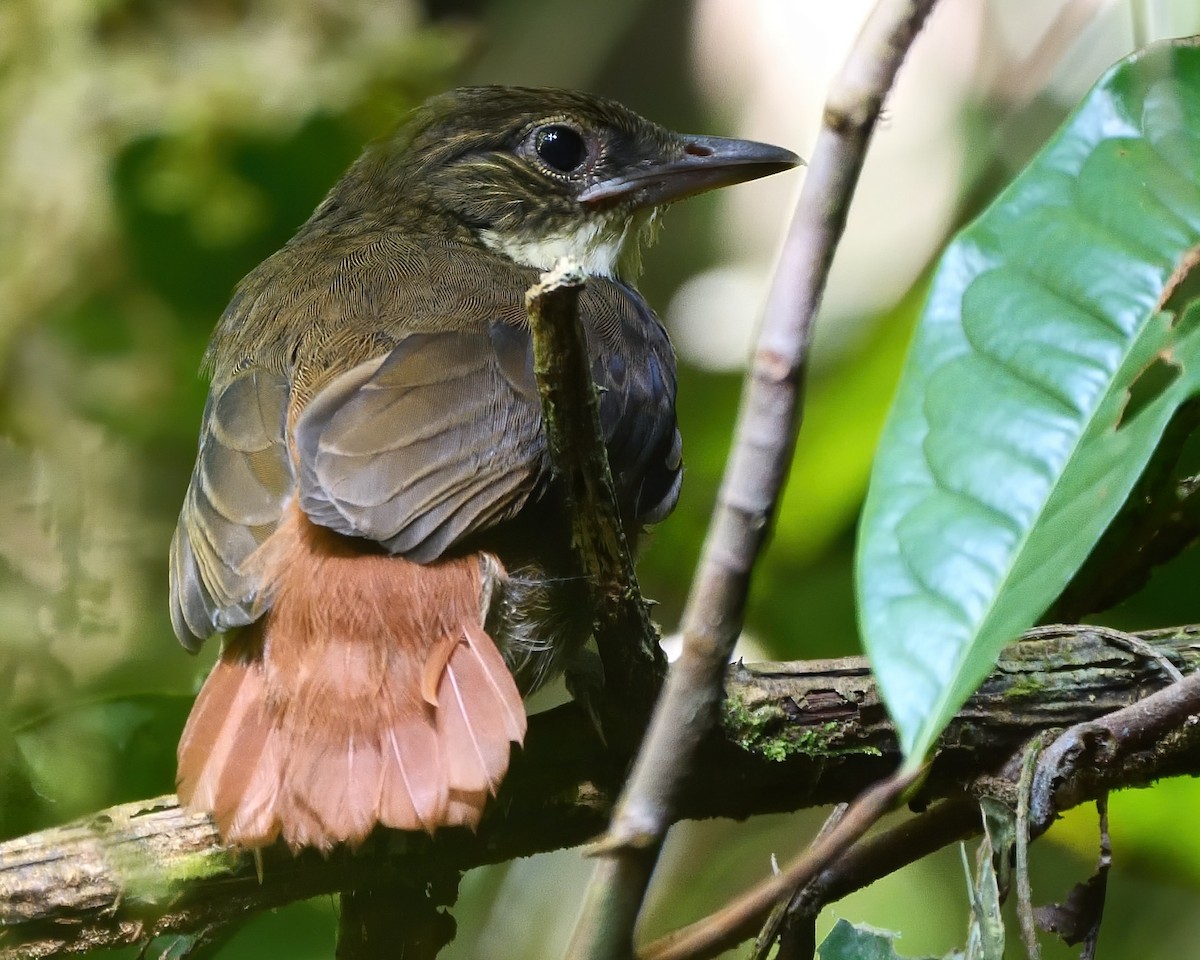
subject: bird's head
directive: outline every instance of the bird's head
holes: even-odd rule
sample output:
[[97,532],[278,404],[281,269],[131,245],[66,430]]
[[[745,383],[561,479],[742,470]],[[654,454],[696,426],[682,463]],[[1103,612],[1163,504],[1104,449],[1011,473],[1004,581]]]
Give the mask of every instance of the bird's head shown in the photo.
[[410,213],[451,221],[483,244],[524,265],[546,270],[561,256],[572,255],[593,275],[613,276],[624,251],[630,252],[661,206],[693,194],[779,172],[801,162],[790,150],[751,141],[677,134],[644,119],[618,103],[597,96],[565,90],[491,86],[458,89],[433,98],[414,111],[394,135],[369,150],[330,199],[400,216]]

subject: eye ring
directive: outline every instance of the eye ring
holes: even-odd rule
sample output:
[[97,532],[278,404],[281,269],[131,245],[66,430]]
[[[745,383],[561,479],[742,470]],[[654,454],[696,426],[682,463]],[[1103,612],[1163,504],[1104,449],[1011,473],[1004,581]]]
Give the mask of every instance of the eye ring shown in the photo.
[[561,123],[550,123],[537,128],[532,132],[531,143],[533,152],[540,162],[556,174],[570,174],[576,172],[586,163],[589,154],[588,145],[581,133],[571,126]]

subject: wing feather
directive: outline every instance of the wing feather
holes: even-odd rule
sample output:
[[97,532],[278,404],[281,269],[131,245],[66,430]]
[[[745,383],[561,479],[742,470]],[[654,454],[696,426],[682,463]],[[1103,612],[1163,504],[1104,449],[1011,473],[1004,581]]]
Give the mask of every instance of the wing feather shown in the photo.
[[295,426],[301,465],[300,504],[312,519],[344,534],[376,540],[393,552],[421,562],[435,559],[454,543],[483,528],[515,515],[550,472],[539,408],[528,384],[511,379],[513,371],[532,373],[531,364],[505,355],[512,350],[529,351],[529,341],[481,330],[413,334],[403,339],[385,358],[368,362],[331,382],[306,409]]
[[256,368],[246,371],[213,390],[203,418],[198,456],[173,540],[170,559],[171,622],[182,644],[193,651],[213,633],[250,623],[259,613],[260,576],[247,568],[247,561],[275,528],[295,484],[284,435],[289,388],[284,376]]

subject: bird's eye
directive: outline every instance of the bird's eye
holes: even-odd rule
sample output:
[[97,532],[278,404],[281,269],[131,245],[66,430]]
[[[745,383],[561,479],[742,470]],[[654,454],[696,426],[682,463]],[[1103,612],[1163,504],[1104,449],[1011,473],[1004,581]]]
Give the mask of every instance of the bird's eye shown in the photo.
[[570,127],[562,125],[548,125],[537,130],[534,139],[534,149],[539,158],[551,168],[563,173],[569,173],[579,168],[587,158],[587,147],[581,134]]

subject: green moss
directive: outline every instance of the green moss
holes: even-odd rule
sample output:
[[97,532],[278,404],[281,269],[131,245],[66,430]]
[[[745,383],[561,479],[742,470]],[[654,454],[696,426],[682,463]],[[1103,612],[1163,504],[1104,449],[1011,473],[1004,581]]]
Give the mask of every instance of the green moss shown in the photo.
[[1005,691],[1003,695],[1007,698],[1025,698],[1038,696],[1043,692],[1046,686],[1045,682],[1039,679],[1035,675],[1027,674],[1016,679]]
[[163,883],[171,886],[182,885],[191,881],[234,873],[241,855],[233,850],[224,849],[202,851],[174,860],[168,870],[157,869],[157,876]]
[[783,739],[766,740],[761,746],[759,752],[768,759],[777,762],[781,762],[799,749],[799,744]]
[[[231,874],[236,870],[241,854],[234,850],[225,848],[205,849],[186,855],[177,855],[163,859],[147,856],[141,852],[136,844],[114,843],[105,845],[105,855],[121,887],[123,899],[154,903],[163,902],[194,881]],[[93,823],[93,830],[102,837],[109,833],[110,824]]]
[[781,762],[796,754],[814,758],[827,758],[856,753],[878,755],[880,751],[876,747],[837,745],[833,743],[841,730],[840,723],[830,721],[816,727],[798,725],[790,720],[774,704],[765,704],[751,709],[739,696],[726,697],[722,709],[723,726],[729,738],[743,749],[776,762]]
[[754,713],[749,710],[741,698],[737,696],[727,696],[722,703],[722,724],[728,734],[740,745],[748,748],[745,740],[754,740],[752,734],[757,732],[765,720],[756,717]]

